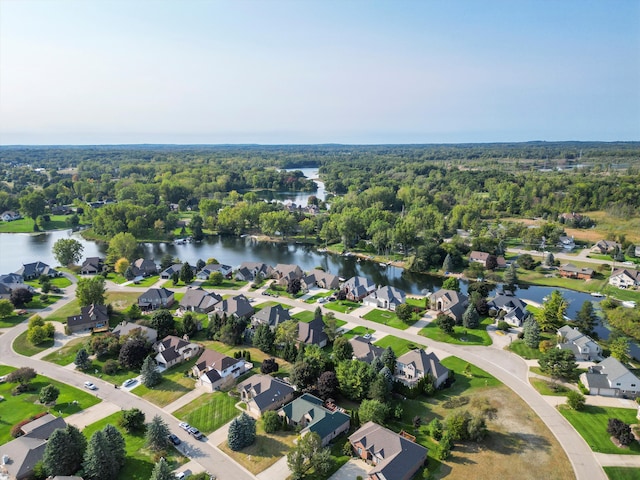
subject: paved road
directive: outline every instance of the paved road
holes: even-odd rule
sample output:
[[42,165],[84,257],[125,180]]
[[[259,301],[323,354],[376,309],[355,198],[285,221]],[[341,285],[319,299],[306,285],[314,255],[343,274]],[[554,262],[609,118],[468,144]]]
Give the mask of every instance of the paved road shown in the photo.
[[[614,260],[605,260],[587,257],[591,252],[587,249],[583,249],[577,254],[571,254],[560,252],[556,253],[552,252],[555,259],[560,260],[565,260],[569,262],[576,261],[588,263],[612,265]],[[509,253],[524,254],[531,254],[534,258],[538,256],[543,257],[546,255],[542,251],[522,249],[520,248],[508,248],[505,250]],[[620,262],[615,262],[619,267],[623,264]]]

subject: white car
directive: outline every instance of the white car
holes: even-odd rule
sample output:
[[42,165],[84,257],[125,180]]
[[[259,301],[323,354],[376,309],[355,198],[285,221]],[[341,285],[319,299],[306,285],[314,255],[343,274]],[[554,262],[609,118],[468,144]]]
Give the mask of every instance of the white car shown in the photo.
[[95,390],[98,388],[92,382],[88,381],[84,382],[84,387],[91,390]]
[[363,338],[368,340],[371,339],[372,335],[370,333],[366,333],[363,337]]
[[127,380],[123,383],[123,385],[125,388],[130,386],[136,383],[137,381],[138,380],[132,378]]
[[188,431],[191,427],[188,423],[184,422],[180,422],[182,423],[179,423],[179,427],[186,431]]

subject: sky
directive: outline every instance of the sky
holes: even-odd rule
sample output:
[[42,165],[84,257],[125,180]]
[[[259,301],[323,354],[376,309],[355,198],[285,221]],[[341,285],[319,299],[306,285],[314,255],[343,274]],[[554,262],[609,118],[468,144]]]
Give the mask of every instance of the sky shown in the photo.
[[215,1],[81,0],[0,0],[0,145],[111,144],[165,143],[180,144],[303,144],[334,143],[357,144],[491,142],[587,140],[601,141],[640,140],[640,1],[540,0],[533,1],[453,0],[294,0]]

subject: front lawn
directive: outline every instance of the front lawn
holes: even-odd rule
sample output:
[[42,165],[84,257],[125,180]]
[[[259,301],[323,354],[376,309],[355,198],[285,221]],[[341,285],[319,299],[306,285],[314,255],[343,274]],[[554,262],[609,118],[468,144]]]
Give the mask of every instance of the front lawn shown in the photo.
[[325,292],[321,292],[317,293],[305,300],[305,303],[311,304],[315,304],[319,298],[325,298],[331,296],[333,292],[331,291],[327,291]]
[[46,321],[56,321],[65,324],[67,321],[67,317],[77,315],[80,313],[80,306],[78,300],[74,299],[60,308],[56,310],[52,313],[46,316]]
[[160,383],[152,388],[141,385],[132,390],[133,393],[161,407],[166,406],[194,389],[195,379],[184,375],[189,372],[195,363],[196,358],[189,361],[175,366],[163,372],[162,375],[163,379]]
[[71,340],[59,349],[43,357],[43,360],[51,362],[62,366],[66,366],[74,361],[78,351],[85,346],[87,338],[77,338]]
[[406,329],[410,326],[398,318],[396,314],[390,311],[378,309],[374,309],[362,316],[362,318],[378,323],[402,330]]
[[285,456],[294,445],[294,440],[299,436],[294,432],[290,431],[286,432],[280,431],[269,434],[265,433],[261,421],[258,421],[256,431],[256,439],[255,443],[237,452],[230,449],[225,441],[217,447],[252,473],[257,474],[263,471]]
[[479,329],[468,329],[461,326],[454,327],[454,333],[451,335],[444,333],[435,323],[435,321],[430,322],[427,326],[420,330],[419,334],[436,341],[460,345],[479,345],[488,346],[493,343],[485,328],[493,323],[493,319],[489,318],[485,318],[481,322]]
[[397,357],[398,357],[414,349],[426,348],[422,345],[418,345],[411,342],[407,340],[396,337],[392,335],[388,335],[375,342],[374,345],[384,348],[386,348],[390,346],[395,353]]
[[[125,480],[149,480],[156,461],[156,454],[145,447],[145,437],[144,433],[129,434],[119,424],[122,417],[122,412],[117,412],[88,426],[82,432],[88,440],[94,432],[101,430],[108,424],[110,424],[118,429],[123,435],[125,442],[126,457],[124,465],[118,475],[118,479]],[[188,459],[180,454],[175,448],[171,447],[164,458],[169,463],[170,468],[174,469],[188,461]],[[147,423],[152,419],[146,418]]]
[[0,328],[10,328],[22,322],[28,318],[31,314],[19,315],[15,314],[7,317],[0,318]]
[[[50,278],[50,285],[56,287],[61,288],[65,288],[71,285],[72,283],[68,278],[64,276],[59,276],[61,277]],[[30,285],[35,288],[41,288],[42,285],[38,278],[34,280],[30,280],[25,282],[26,284]]]
[[631,409],[586,405],[583,411],[576,411],[564,406],[559,407],[560,412],[580,434],[589,445],[594,452],[613,454],[623,454],[640,455],[640,444],[636,441],[631,444],[628,448],[619,448],[610,440],[610,436],[607,432],[608,418],[617,418],[628,424],[634,424],[638,422],[636,417],[637,409]]
[[216,285],[209,281],[203,281],[200,286],[204,288],[220,289],[235,290],[239,290],[250,282],[230,279],[224,279],[222,282]]
[[293,315],[292,316],[293,319],[295,319],[300,322],[307,323],[311,322],[314,318],[315,317],[315,313],[311,311],[305,310],[300,312]]
[[132,282],[126,285],[128,287],[150,287],[156,283],[159,279],[159,275],[154,275],[152,276],[146,277],[141,280],[137,283]]
[[639,472],[639,468],[627,467],[607,467],[603,467],[603,468],[609,480],[638,480]]
[[567,396],[570,389],[559,383],[555,383],[551,381],[530,377],[529,380],[532,385],[541,395],[556,396]]
[[335,311],[342,313],[348,313],[356,308],[360,307],[360,303],[354,302],[347,300],[339,300],[332,302],[330,302],[324,305],[327,309]]
[[[0,394],[4,399],[1,404],[0,433],[0,445],[12,440],[10,433],[12,426],[36,414],[50,410],[55,415],[67,416],[92,406],[100,402],[98,398],[85,391],[76,388],[50,379],[38,374],[31,382],[33,390],[14,396],[10,393],[17,384],[13,383],[0,383]],[[51,383],[61,390],[55,406],[49,408],[38,403],[39,390]],[[0,365],[0,375],[6,375],[16,368]]]
[[26,304],[24,308],[35,310],[40,310],[45,308],[53,304],[63,297],[60,295],[55,295],[47,294],[46,300],[42,300],[40,294],[35,294],[32,301]]
[[374,334],[375,330],[362,326],[357,326],[357,327],[342,334],[342,336],[348,339],[350,339],[357,336],[362,336],[368,333],[370,334]]
[[13,343],[13,348],[15,352],[20,354],[26,356],[30,357],[47,349],[51,348],[54,344],[54,340],[52,339],[47,340],[37,345],[34,345],[29,342],[27,338],[27,333],[26,329],[25,331],[16,337]]
[[240,414],[239,410],[234,407],[239,398],[231,396],[225,392],[218,391],[213,393],[205,393],[190,403],[174,412],[173,415],[177,418],[188,423],[197,428],[206,435],[218,429]]

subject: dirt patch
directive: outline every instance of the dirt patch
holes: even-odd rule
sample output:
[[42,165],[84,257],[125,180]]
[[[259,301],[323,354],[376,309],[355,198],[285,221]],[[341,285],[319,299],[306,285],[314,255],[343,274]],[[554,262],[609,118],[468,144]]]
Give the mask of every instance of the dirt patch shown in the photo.
[[[543,478],[547,480],[565,480],[575,478],[570,462],[557,440],[540,419],[521,398],[506,387],[500,387],[475,394],[476,397],[484,397],[482,402],[471,400],[470,405],[487,404],[495,411],[495,415],[486,422],[490,433],[484,442],[477,444],[473,442],[455,446],[450,458],[444,462],[437,478],[445,478],[455,480],[509,478],[537,480]],[[446,411],[444,416],[452,411]]]

